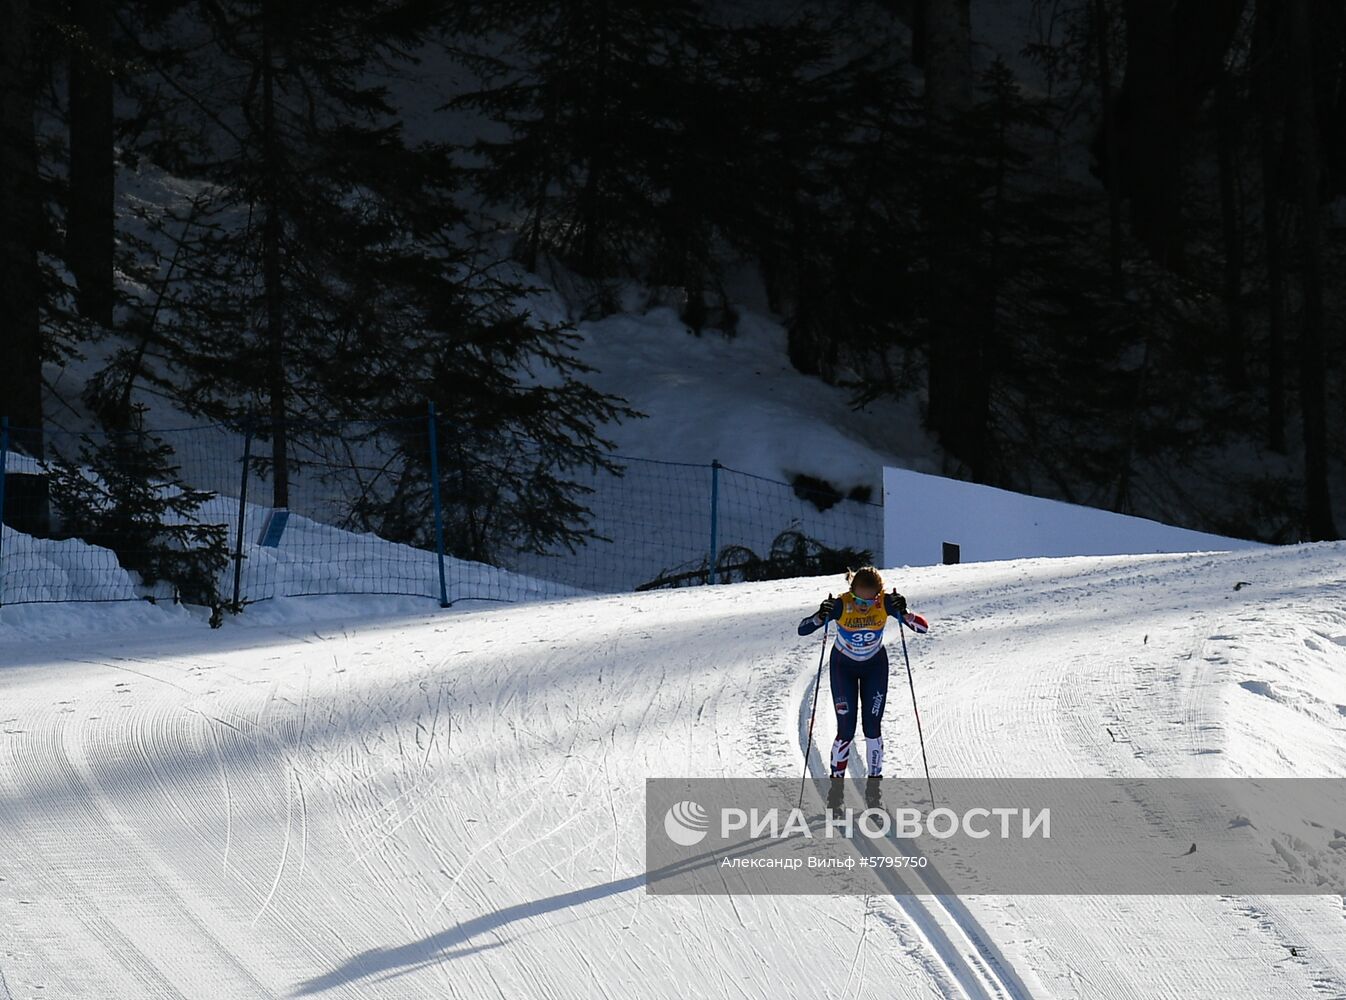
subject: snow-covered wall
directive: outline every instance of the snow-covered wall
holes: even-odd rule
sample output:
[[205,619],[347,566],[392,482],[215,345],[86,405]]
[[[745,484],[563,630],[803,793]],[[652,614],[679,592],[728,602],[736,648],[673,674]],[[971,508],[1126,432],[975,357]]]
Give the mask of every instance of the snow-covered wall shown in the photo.
[[1263,547],[1259,543],[1176,527],[1146,519],[888,466],[884,471],[884,566],[938,564],[942,559],[942,542],[958,543],[963,563],[1020,558],[1230,550]]

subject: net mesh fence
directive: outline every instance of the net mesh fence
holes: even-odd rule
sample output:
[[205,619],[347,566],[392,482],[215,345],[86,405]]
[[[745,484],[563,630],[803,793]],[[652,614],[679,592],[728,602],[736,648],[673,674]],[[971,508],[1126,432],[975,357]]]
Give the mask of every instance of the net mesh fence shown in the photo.
[[[0,534],[0,604],[90,601],[169,600],[233,610],[277,597],[329,594],[416,596],[451,604],[461,600],[516,601],[828,573],[876,559],[882,540],[882,505],[811,484],[786,483],[721,465],[661,461],[620,454],[607,456],[613,467],[560,465],[526,442],[484,464],[466,435],[441,417],[286,425],[284,474],[275,461],[277,436],[263,427],[212,424],[150,430],[135,426],[92,433],[7,427],[0,442],[3,465],[3,528]],[[548,489],[533,497],[531,484],[546,481]]]

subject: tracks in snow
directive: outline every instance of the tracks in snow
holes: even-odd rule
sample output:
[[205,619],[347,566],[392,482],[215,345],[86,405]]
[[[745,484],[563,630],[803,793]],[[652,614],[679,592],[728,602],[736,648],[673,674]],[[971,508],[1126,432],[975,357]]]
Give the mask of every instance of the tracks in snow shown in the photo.
[[[953,894],[938,872],[929,867],[919,870],[921,880],[932,895],[917,896],[900,868],[872,868],[933,955],[929,966],[946,996],[964,996],[971,1000],[1033,1000],[1034,995],[960,897]],[[806,672],[796,681],[789,704],[797,713],[788,723],[797,733],[799,746],[806,756],[808,770],[816,783],[826,783],[829,772],[815,746],[808,743],[809,715],[815,680]],[[896,855],[895,848],[879,839],[866,838],[857,831],[856,839],[872,854]],[[863,793],[862,780],[855,774],[856,789]]]

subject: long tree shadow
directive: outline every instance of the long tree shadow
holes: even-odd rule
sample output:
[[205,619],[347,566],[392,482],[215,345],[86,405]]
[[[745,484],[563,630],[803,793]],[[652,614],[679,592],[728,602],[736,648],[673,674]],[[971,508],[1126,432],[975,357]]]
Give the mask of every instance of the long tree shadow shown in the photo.
[[650,880],[674,875],[718,864],[721,858],[745,856],[779,843],[778,839],[762,836],[744,842],[730,851],[709,851],[654,870],[540,899],[517,904],[458,923],[454,927],[394,948],[372,948],[347,959],[342,965],[322,975],[305,980],[291,995],[298,996],[315,994],[340,985],[366,980],[385,981],[443,962],[502,946],[506,941],[468,945],[473,938],[527,919],[616,895],[638,888]]

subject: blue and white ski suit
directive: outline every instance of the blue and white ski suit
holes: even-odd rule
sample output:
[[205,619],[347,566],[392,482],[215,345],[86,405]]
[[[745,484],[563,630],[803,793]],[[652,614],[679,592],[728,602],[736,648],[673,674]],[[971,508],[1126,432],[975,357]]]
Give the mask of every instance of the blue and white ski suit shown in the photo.
[[[837,626],[829,663],[829,678],[836,716],[837,735],[831,752],[831,773],[834,778],[844,776],[859,717],[866,741],[866,765],[869,776],[882,775],[883,747],[881,725],[888,687],[889,664],[883,633],[888,617],[899,615],[902,608],[895,593],[886,593],[869,608],[860,606],[850,592],[835,599],[831,615],[826,620],[836,621]],[[809,635],[826,623],[820,613],[802,619],[797,629],[800,635]]]

